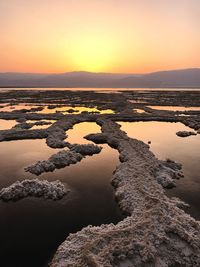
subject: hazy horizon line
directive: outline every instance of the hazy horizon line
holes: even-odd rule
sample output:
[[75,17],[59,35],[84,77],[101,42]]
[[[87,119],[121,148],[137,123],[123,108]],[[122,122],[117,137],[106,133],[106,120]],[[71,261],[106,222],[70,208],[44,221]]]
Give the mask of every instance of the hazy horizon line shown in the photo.
[[115,74],[133,75],[143,75],[152,73],[163,72],[174,71],[191,70],[200,69],[200,67],[190,67],[186,68],[180,68],[172,69],[158,70],[147,72],[111,72],[101,71],[97,72],[93,71],[89,71],[81,70],[75,71],[57,72],[32,72],[14,71],[1,71],[0,73],[3,74],[38,74],[44,74],[48,75],[57,74],[76,73],[84,73],[101,74]]

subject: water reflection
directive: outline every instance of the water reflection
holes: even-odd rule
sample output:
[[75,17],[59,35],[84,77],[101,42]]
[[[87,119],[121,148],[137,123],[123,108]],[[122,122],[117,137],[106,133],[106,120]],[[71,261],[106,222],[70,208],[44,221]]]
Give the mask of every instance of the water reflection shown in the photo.
[[0,159],[1,157],[0,166],[1,171],[0,174],[0,187],[4,187],[9,185],[17,180],[22,180],[28,177],[35,178],[33,175],[28,174],[24,172],[24,167],[25,167],[37,161],[49,158],[52,154],[57,152],[60,150],[50,148],[46,145],[45,140],[20,140],[18,141],[0,142]]
[[[54,123],[57,121],[55,120],[42,120],[43,122],[47,122],[50,124],[46,125],[35,125],[30,129],[45,129],[49,127]],[[27,120],[26,123],[35,123],[40,121],[31,120]]]
[[[58,179],[70,187],[71,191],[70,195],[65,197],[60,201],[55,202],[50,200],[46,200],[33,198],[27,198],[16,202],[6,203],[0,202],[0,212],[1,216],[0,225],[0,231],[1,241],[0,245],[1,257],[1,265],[5,267],[15,266],[16,267],[42,267],[47,266],[48,262],[58,246],[63,242],[68,234],[79,230],[88,224],[97,225],[104,223],[117,222],[123,218],[123,217],[115,201],[113,189],[110,183],[112,173],[119,161],[117,152],[107,146],[103,146],[102,153],[83,159],[80,163],[49,173],[42,174],[39,178],[51,181]],[[24,167],[29,165],[39,160],[45,159],[58,150],[47,147],[44,140],[27,140],[21,141],[4,142],[0,143],[0,154],[1,158],[0,165],[1,170],[0,177],[0,188],[7,186],[16,181],[28,178],[35,178],[35,176],[24,172]],[[90,142],[81,138],[90,132],[97,132],[100,128],[95,124],[82,123],[73,128],[69,134],[69,139],[75,143]]]
[[142,109],[133,109],[134,112],[140,113],[144,113],[146,112]]
[[0,112],[10,112],[14,111],[12,112],[17,111],[23,109],[31,110],[29,109],[33,108],[37,108],[41,105],[33,105],[23,104],[19,103],[21,104],[17,104],[13,105],[15,104],[12,105],[8,104],[0,109]]
[[0,119],[0,130],[6,130],[10,129],[16,125],[18,123],[14,120],[8,120]]
[[145,104],[146,102],[145,103],[145,98],[142,100],[137,100],[139,99],[133,100],[128,100],[128,102],[133,103],[141,103]]
[[52,91],[56,90],[69,91],[107,91],[112,92],[119,91],[190,91],[188,92],[195,91],[199,91],[200,89],[198,88],[93,88],[95,87],[91,88],[56,88],[58,87],[52,88],[33,88],[29,87],[27,88],[0,88],[0,91],[5,92],[9,91],[10,90],[32,90],[30,91],[36,90],[40,90],[44,91],[48,90]]
[[200,107],[190,107],[174,106],[147,106],[149,107],[156,110],[160,110],[173,111],[193,111],[200,110]]
[[67,133],[68,136],[66,140],[71,143],[75,143],[82,144],[93,143],[90,141],[83,138],[89,133],[100,133],[101,131],[101,130],[100,126],[93,122],[84,122],[82,123],[76,124],[73,128],[73,129],[68,130]]
[[181,138],[175,135],[177,131],[192,130],[188,127],[187,127],[180,123],[156,122],[136,122],[130,123],[124,122],[120,122],[120,125],[122,125],[122,130],[126,131],[129,136],[143,141],[146,143],[151,140],[150,148],[155,155],[160,159],[164,159],[169,158],[183,164],[183,170],[186,177],[177,181],[177,187],[173,189],[167,190],[167,194],[171,196],[176,196],[180,198],[191,205],[191,208],[187,210],[191,215],[200,220],[200,212],[199,208],[200,198],[200,154],[198,148],[200,145],[200,135],[195,136],[191,136],[187,138]]
[[[35,113],[44,114],[48,114],[46,113],[52,114],[58,112],[60,112],[64,114],[69,114],[73,113],[75,114],[79,114],[83,112],[90,112],[104,114],[113,114],[114,112],[113,110],[109,109],[107,109],[101,110],[96,107],[75,106],[64,105],[60,105],[56,106],[53,108],[49,108],[48,105],[42,104],[36,104],[38,105],[32,104],[24,104],[20,103],[15,105],[6,104],[6,105],[1,107],[0,110],[0,112],[12,112],[24,109],[30,110],[32,108],[44,107],[43,108],[41,111],[32,111]],[[76,112],[72,112],[68,110],[72,110],[72,109]],[[52,107],[55,105],[49,105]]]
[[[75,106],[59,106],[53,109],[49,109],[48,106],[44,106],[44,109],[42,111],[36,112],[41,114],[48,113],[53,113],[60,112],[64,114],[69,114],[73,113],[75,114],[79,114],[83,112],[95,112],[103,114],[110,114],[114,113],[114,111],[110,109],[102,110],[97,109],[99,108],[93,107]],[[76,112],[71,112],[70,110],[74,110]]]

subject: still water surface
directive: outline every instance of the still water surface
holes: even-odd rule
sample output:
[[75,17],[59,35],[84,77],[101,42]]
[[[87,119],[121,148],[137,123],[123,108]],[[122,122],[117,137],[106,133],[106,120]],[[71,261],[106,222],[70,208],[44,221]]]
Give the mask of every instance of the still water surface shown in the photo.
[[150,147],[151,151],[155,154],[157,158],[164,160],[168,158],[174,160],[183,164],[183,170],[185,177],[177,181],[177,187],[166,191],[167,195],[172,196],[178,197],[186,202],[192,206],[186,210],[190,214],[197,219],[200,220],[200,209],[199,205],[200,201],[200,155],[199,151],[200,143],[200,135],[194,136],[190,136],[186,138],[177,137],[176,133],[177,131],[192,130],[188,127],[187,127],[180,123],[158,122],[134,122],[130,123],[126,122],[120,122],[120,125],[122,125],[122,130],[126,131],[129,136],[144,141],[142,142],[148,143],[148,141],[151,141]]
[[[4,267],[46,267],[50,259],[59,245],[65,240],[66,236],[70,233],[76,232],[88,224],[97,225],[104,223],[117,222],[123,218],[123,216],[116,203],[114,197],[114,192],[110,182],[113,171],[119,163],[117,152],[106,145],[103,145],[103,149],[101,153],[84,159],[79,163],[50,173],[43,174],[38,178],[52,181],[58,179],[71,189],[71,193],[59,201],[55,201],[32,198],[28,198],[15,202],[4,203],[0,201],[0,228],[1,244],[0,242],[1,264]],[[200,212],[199,208],[200,196],[200,167],[199,163],[200,159],[198,148],[200,144],[200,135],[183,138],[176,136],[177,131],[190,129],[180,123],[154,122],[136,122],[130,123],[124,122],[120,122],[122,129],[126,131],[129,136],[146,142],[151,141],[150,148],[157,157],[161,159],[169,158],[177,161],[183,164],[183,169],[185,177],[177,182],[177,187],[166,192],[170,196],[178,196],[192,206],[186,211],[196,218],[200,220]],[[46,159],[60,150],[50,148],[46,145],[45,140],[19,140],[21,141],[0,142],[0,155],[1,159],[0,164],[0,188],[8,186],[17,180],[22,180],[26,178],[35,178],[35,176],[24,172],[25,167],[39,160]],[[100,132],[100,128],[97,124],[84,122],[76,125],[67,132],[68,136],[67,141],[74,143],[90,143],[82,137],[90,133]]]
[[[103,145],[102,153],[83,159],[80,163],[49,173],[40,176],[39,179],[47,179],[51,181],[59,179],[71,189],[71,193],[59,201],[55,201],[32,198],[28,198],[15,202],[4,203],[0,201],[0,234],[1,240],[0,244],[1,262],[1,266],[6,267],[42,267],[46,266],[57,248],[65,239],[69,233],[75,232],[90,224],[95,225],[99,225],[103,223],[117,222],[123,218],[123,216],[116,203],[114,197],[114,192],[110,182],[113,171],[119,162],[117,152],[106,145]],[[33,163],[39,160],[45,159],[59,150],[47,147],[44,140],[26,140],[20,141],[4,142],[0,143],[0,166],[1,170],[0,175],[0,188],[8,186],[17,180],[22,180],[26,178],[35,178],[35,176],[24,172],[24,167]],[[94,133],[99,131],[99,127],[94,123],[87,124],[81,123],[68,132],[70,142],[81,143],[89,143],[82,138],[85,134]]]
[[200,91],[200,88],[93,88],[95,87],[91,88],[18,88],[12,87],[14,88],[0,88],[0,91],[17,90],[54,90],[62,90],[81,91],[98,91],[111,92],[128,91]]
[[36,105],[30,104],[32,103],[26,104],[19,103],[19,104],[12,105],[8,104],[5,106],[0,107],[0,112],[13,112],[18,111],[23,109],[30,110],[33,108],[43,107],[44,108],[40,111],[34,111],[34,113],[43,114],[53,114],[59,112],[65,114],[71,114],[70,109],[72,109],[76,112],[72,112],[75,114],[79,114],[83,112],[96,112],[102,114],[113,114],[114,112],[113,110],[109,109],[100,110],[96,107],[75,106],[63,105],[58,105],[54,108],[48,108],[48,105],[41,104]]
[[6,130],[10,129],[16,125],[18,123],[14,120],[8,120],[0,119],[0,130]]
[[150,108],[158,110],[174,111],[199,111],[200,109],[200,107],[190,107],[174,106],[149,106]]

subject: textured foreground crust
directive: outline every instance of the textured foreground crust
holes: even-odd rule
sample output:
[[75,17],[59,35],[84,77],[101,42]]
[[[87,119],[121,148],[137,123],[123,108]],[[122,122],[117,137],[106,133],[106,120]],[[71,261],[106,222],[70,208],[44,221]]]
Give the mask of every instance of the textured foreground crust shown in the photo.
[[0,190],[0,199],[4,201],[14,201],[19,200],[23,198],[30,197],[42,197],[46,199],[58,200],[65,196],[65,195],[70,191],[65,188],[64,184],[59,181],[55,181],[51,182],[44,180],[40,181],[39,179],[35,179],[29,180],[27,179],[22,181],[18,181],[7,187]]
[[[160,176],[165,176],[169,179],[177,178],[178,175],[176,163],[173,167],[172,162],[162,162],[155,158],[147,145],[140,141],[127,137],[126,133],[121,131],[119,125],[108,120],[97,120],[102,127],[102,139],[99,133],[96,139],[105,141],[111,146],[119,150],[121,163],[117,168],[113,176],[113,184],[116,190],[116,197],[122,210],[130,216],[117,224],[102,225],[99,227],[88,226],[75,234],[70,234],[66,240],[58,249],[50,265],[52,267],[66,267],[70,266],[85,267],[89,266],[104,267],[125,267],[154,266],[158,267],[175,266],[200,266],[200,224],[178,207],[182,203],[175,199],[169,199],[165,194],[161,185]],[[91,138],[95,139],[94,134]]]
[[25,168],[25,171],[29,172],[33,174],[38,175],[42,174],[44,172],[51,172],[55,170],[56,169],[63,168],[72,164],[75,164],[83,159],[86,155],[90,155],[90,156],[94,154],[100,153],[102,148],[98,146],[91,144],[85,144],[83,145],[70,145],[71,149],[69,150],[63,150],[51,156],[48,160],[40,161],[33,165]]

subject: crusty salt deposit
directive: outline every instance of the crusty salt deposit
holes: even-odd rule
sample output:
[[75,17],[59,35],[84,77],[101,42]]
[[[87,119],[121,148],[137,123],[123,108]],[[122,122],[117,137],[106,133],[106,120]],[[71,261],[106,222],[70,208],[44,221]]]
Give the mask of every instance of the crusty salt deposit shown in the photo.
[[47,160],[39,161],[37,163],[27,167],[25,169],[26,172],[29,172],[36,175],[39,175],[45,172],[51,172],[55,170],[57,168],[62,168],[72,164],[74,164],[80,161],[84,157],[80,154],[72,151],[67,150],[63,150],[53,155]]
[[[96,266],[100,267],[149,266],[161,267],[172,266],[200,266],[200,224],[179,208],[181,202],[175,199],[170,199],[166,196],[162,187],[158,182],[157,175],[158,170],[164,167],[172,170],[171,174],[174,175],[175,170],[170,161],[166,164],[155,157],[147,145],[140,141],[134,139],[128,138],[126,134],[120,130],[119,125],[107,120],[99,120],[98,122],[102,127],[103,134],[107,134],[107,139],[110,144],[114,143],[120,154],[121,163],[114,172],[112,184],[114,185],[116,192],[116,197],[122,210],[130,215],[127,218],[117,224],[102,225],[98,227],[88,226],[78,233],[72,234],[59,247],[51,263],[50,267],[67,267],[71,266],[82,267]],[[170,170],[168,174],[170,177]]]
[[72,146],[71,150],[81,154],[82,155],[91,155],[100,153],[102,148],[96,145],[92,144],[84,144],[78,145],[80,144],[76,144]]
[[[104,108],[112,108],[116,113],[107,115],[84,112],[79,115],[65,115],[61,113],[42,114],[20,111],[0,112],[0,118],[14,120],[23,123],[29,120],[58,120],[47,129],[39,130],[28,130],[18,128],[0,132],[0,141],[24,139],[45,138],[48,145],[53,148],[62,148],[66,147],[71,150],[63,150],[60,154],[56,154],[46,161],[38,162],[29,169],[38,174],[47,171],[52,171],[57,167],[61,167],[70,161],[76,162],[83,157],[72,144],[67,143],[66,131],[78,123],[86,121],[96,121],[102,128],[102,134],[90,134],[86,138],[96,143],[105,143],[118,150],[121,163],[113,173],[112,184],[115,189],[115,195],[119,205],[123,211],[128,217],[117,224],[102,225],[98,227],[89,226],[74,234],[69,235],[66,240],[58,249],[51,263],[51,267],[87,267],[91,266],[102,267],[141,267],[145,266],[166,267],[173,266],[200,267],[200,227],[199,222],[194,220],[181,209],[186,204],[177,199],[167,197],[163,188],[175,187],[175,180],[183,176],[180,165],[169,160],[165,161],[158,160],[149,149],[149,146],[140,141],[128,137],[114,121],[155,121],[180,122],[200,133],[200,122],[199,111],[173,111],[155,110],[153,106],[177,105],[200,106],[199,92],[171,91],[125,91],[118,94],[111,93],[107,94],[91,92],[61,91],[47,91],[43,93],[39,91],[18,91],[13,92],[1,92],[1,103],[8,103],[13,99],[20,101],[34,100],[34,103],[44,102],[54,106],[70,104],[70,106],[83,105],[87,106],[92,103],[100,110]],[[134,113],[133,109],[143,109],[146,113]]]
[[187,137],[193,135],[194,135],[198,134],[192,131],[180,131],[176,133],[177,136],[182,137]]
[[25,171],[29,172],[36,175],[39,175],[45,172],[51,172],[55,170],[56,169],[63,168],[72,164],[75,164],[83,159],[85,156],[100,153],[101,149],[102,148],[92,144],[87,144],[85,145],[73,145],[71,146],[71,150],[62,150],[58,152],[59,153],[53,155],[47,160],[40,161],[33,165],[25,168]]
[[64,184],[59,181],[56,181],[50,182],[46,180],[32,179],[34,180],[28,180],[18,181],[7,187],[0,190],[0,199],[4,201],[15,201],[23,198],[30,197],[42,197],[46,199],[58,200],[62,198],[69,190],[66,190]]

